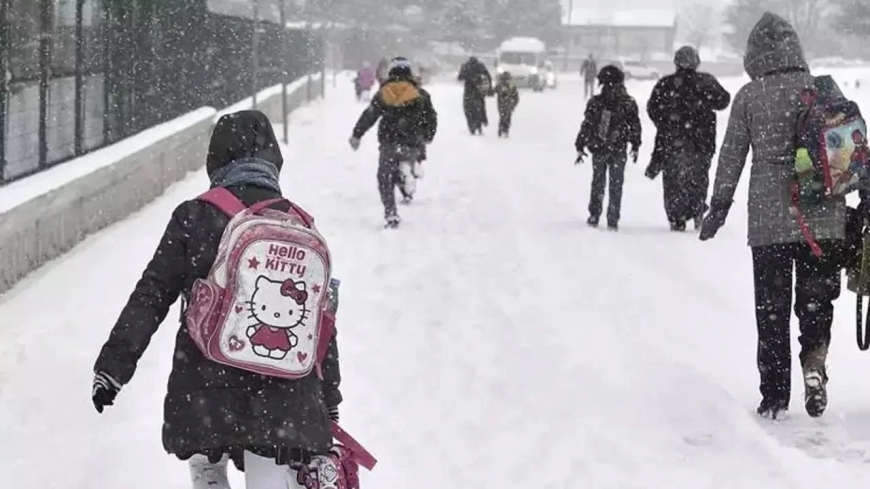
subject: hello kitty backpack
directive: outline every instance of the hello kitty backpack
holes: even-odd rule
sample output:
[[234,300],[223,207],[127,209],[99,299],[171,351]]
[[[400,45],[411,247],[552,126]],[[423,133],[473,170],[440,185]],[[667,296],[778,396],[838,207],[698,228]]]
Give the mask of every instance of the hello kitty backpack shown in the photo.
[[[212,204],[231,218],[223,233],[216,258],[208,277],[194,282],[184,315],[188,333],[206,357],[218,363],[265,375],[294,379],[306,377],[314,371],[320,376],[320,366],[335,331],[335,317],[328,309],[328,293],[331,276],[331,258],[326,242],[316,229],[311,216],[294,204],[284,199],[272,199],[247,207],[227,189],[218,186],[197,198]],[[279,203],[290,206],[286,212],[269,208]]]

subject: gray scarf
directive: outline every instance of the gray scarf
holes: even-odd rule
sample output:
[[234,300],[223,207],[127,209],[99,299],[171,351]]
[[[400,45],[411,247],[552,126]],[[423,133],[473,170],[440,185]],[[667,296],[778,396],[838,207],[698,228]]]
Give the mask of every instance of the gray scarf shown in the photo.
[[235,161],[216,170],[211,176],[211,187],[229,187],[247,185],[268,189],[280,194],[279,173],[277,166],[268,161],[257,158],[245,158]]

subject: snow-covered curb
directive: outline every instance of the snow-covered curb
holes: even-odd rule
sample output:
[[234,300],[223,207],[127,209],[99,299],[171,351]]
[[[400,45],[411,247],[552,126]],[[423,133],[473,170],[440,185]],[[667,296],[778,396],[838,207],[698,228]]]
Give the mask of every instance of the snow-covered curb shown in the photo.
[[[130,215],[163,193],[168,187],[204,165],[206,151],[212,128],[217,117],[225,113],[252,107],[251,97],[223,110],[205,107],[149,129],[117,143],[41,173],[0,188],[0,293],[7,290],[20,279],[46,262],[69,250],[88,235]],[[287,108],[291,111],[303,105],[310,97],[315,98],[320,96],[320,78],[318,74],[310,79],[304,77],[288,85]],[[258,94],[256,107],[265,113],[277,124],[282,122],[281,85],[276,85]]]

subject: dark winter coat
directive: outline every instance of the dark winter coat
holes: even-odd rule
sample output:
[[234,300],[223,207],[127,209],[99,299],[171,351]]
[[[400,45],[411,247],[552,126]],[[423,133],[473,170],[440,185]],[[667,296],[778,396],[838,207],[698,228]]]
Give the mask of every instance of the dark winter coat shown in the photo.
[[482,126],[488,125],[485,97],[490,95],[493,87],[491,75],[485,65],[474,57],[462,65],[457,78],[464,83],[463,102],[463,109],[469,129],[473,131],[478,129]]
[[[328,407],[338,406],[341,401],[337,342],[333,340],[323,366],[324,381],[313,375],[296,381],[264,376],[221,365],[206,359],[181,325],[178,329],[171,373],[164,405],[163,443],[166,450],[184,459],[195,453],[202,453],[213,457],[222,452],[244,448],[266,456],[303,456],[300,452],[319,453],[329,449],[331,441]],[[182,203],[175,209],[157,248],[118,319],[95,364],[95,371],[104,371],[124,385],[130,381],[151,338],[179,296],[187,298],[194,280],[207,276],[214,261],[228,217],[211,205],[195,199]],[[259,112],[247,111],[222,118],[214,130],[207,160],[209,175],[241,158],[260,158],[281,167],[281,154],[267,118]],[[250,185],[240,185],[228,189],[247,205],[280,196],[276,191]]]
[[499,82],[495,88],[498,109],[500,114],[503,115],[512,113],[515,109],[519,102],[519,93],[517,87],[511,82]]
[[[794,176],[796,116],[802,108],[798,93],[814,85],[797,33],[785,19],[767,12],[750,32],[744,59],[744,67],[751,80],[735,94],[725,137],[721,148],[710,207],[726,208],[732,201],[746,162],[747,153],[752,149],[748,204],[748,242],[751,247],[805,241],[790,208],[790,191]],[[807,223],[817,240],[843,239],[845,235],[846,205],[844,198],[831,198],[821,205],[803,208]]]
[[353,136],[359,139],[380,119],[378,130],[378,140],[381,145],[404,145],[416,147],[431,143],[437,133],[437,113],[432,104],[429,93],[417,85],[412,78],[392,77],[383,84],[357,122],[353,130]]
[[[604,85],[601,93],[592,97],[587,105],[582,125],[575,142],[575,146],[578,153],[588,147],[594,154],[601,153],[625,153],[627,146],[636,151],[641,146],[641,125],[637,103],[627,92],[623,85]],[[606,109],[613,114],[612,119],[617,126],[608,131],[609,137],[602,148],[597,148],[596,142],[599,138],[596,134],[601,116]]]
[[655,150],[668,159],[674,152],[685,149],[685,144],[691,144],[691,150],[712,157],[716,149],[716,111],[725,110],[730,102],[730,95],[712,75],[678,67],[677,72],[658,80],[647,103],[647,112],[657,129]]
[[468,97],[472,96],[481,98],[487,96],[493,85],[492,76],[484,64],[475,58],[470,59],[461,66],[458,76],[458,80],[464,82],[464,95]]

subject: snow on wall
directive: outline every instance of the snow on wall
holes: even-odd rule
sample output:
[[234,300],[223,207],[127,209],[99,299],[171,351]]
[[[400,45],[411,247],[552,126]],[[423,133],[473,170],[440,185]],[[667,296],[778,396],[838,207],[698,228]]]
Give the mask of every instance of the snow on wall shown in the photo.
[[[0,293],[4,292],[27,274],[69,250],[88,235],[130,215],[164,192],[168,187],[204,165],[207,147],[218,111],[210,107],[204,107],[72,161],[0,188]],[[306,76],[288,86],[287,108],[293,110],[303,105],[310,97],[320,97],[319,76],[312,76],[310,82]],[[276,122],[281,120],[281,85],[259,93],[257,107]],[[251,101],[250,97],[229,108],[235,110],[251,108]]]

